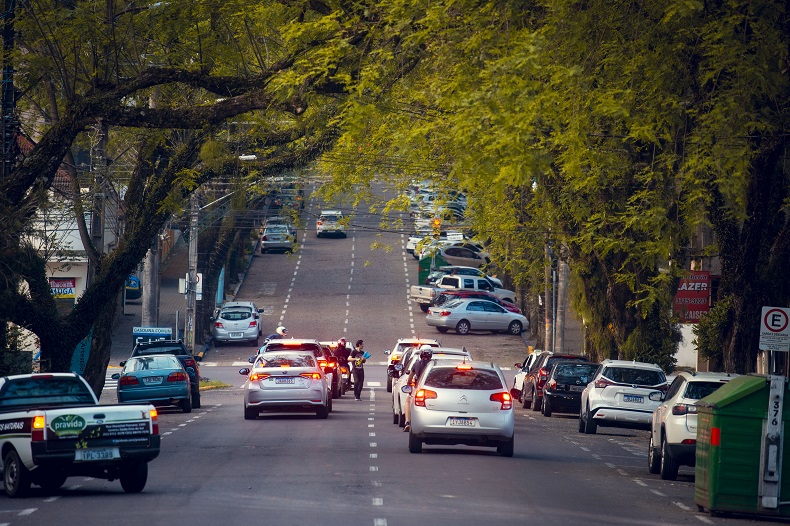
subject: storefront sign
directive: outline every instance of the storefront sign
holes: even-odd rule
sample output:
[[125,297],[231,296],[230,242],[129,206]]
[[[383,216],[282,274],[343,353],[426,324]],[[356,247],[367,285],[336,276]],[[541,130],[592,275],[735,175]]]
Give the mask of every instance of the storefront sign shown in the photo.
[[704,315],[708,313],[710,304],[710,273],[707,271],[690,271],[680,281],[673,303],[673,312],[680,317],[681,323],[697,323]]

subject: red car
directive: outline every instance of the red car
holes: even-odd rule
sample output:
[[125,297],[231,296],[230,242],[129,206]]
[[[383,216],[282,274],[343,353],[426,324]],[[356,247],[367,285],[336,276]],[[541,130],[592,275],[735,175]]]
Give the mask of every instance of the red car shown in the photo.
[[478,290],[459,290],[449,289],[441,293],[432,301],[431,306],[440,306],[452,299],[477,299],[488,300],[498,304],[507,310],[519,314],[523,312],[515,305],[509,302],[504,301],[489,292]]

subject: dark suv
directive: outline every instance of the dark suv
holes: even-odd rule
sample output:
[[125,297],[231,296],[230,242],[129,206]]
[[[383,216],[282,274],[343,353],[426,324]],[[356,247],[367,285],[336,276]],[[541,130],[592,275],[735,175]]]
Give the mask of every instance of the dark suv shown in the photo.
[[524,379],[524,382],[521,396],[523,408],[532,408],[533,411],[537,412],[541,410],[543,395],[543,390],[552,367],[556,363],[560,361],[572,360],[579,361],[589,361],[585,356],[566,354],[542,353],[532,366]]
[[[201,408],[199,384],[200,378],[199,366],[196,360],[181,340],[154,340],[146,342],[139,342],[135,346],[130,357],[143,356],[157,354],[170,354],[177,357],[189,375],[192,398],[192,408]],[[124,366],[127,361],[122,361],[119,365]]]
[[[295,351],[307,351],[312,352],[318,362],[320,367],[329,375],[332,398],[340,398],[343,393],[340,377],[337,358],[332,353],[329,348],[325,347],[319,342],[315,340],[301,339],[276,339],[274,340],[269,340],[264,346],[259,349],[259,354],[272,351],[282,351],[286,350]],[[248,361],[254,364],[256,356],[251,356]]]

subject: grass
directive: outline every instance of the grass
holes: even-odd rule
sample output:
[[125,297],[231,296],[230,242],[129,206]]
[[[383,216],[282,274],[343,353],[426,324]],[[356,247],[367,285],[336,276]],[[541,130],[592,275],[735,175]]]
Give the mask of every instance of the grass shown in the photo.
[[200,390],[219,389],[221,388],[232,387],[230,384],[227,384],[218,380],[201,379],[199,385]]

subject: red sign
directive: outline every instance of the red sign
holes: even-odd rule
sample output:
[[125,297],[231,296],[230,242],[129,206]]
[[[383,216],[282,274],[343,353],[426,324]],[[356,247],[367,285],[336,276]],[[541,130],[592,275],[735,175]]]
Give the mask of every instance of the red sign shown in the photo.
[[701,317],[708,313],[710,302],[710,273],[707,271],[689,271],[685,277],[681,278],[673,303],[673,312],[679,316],[682,323],[698,323]]
[[75,294],[76,278],[50,278],[49,281],[52,293],[55,298],[68,298],[72,299],[75,298]]

